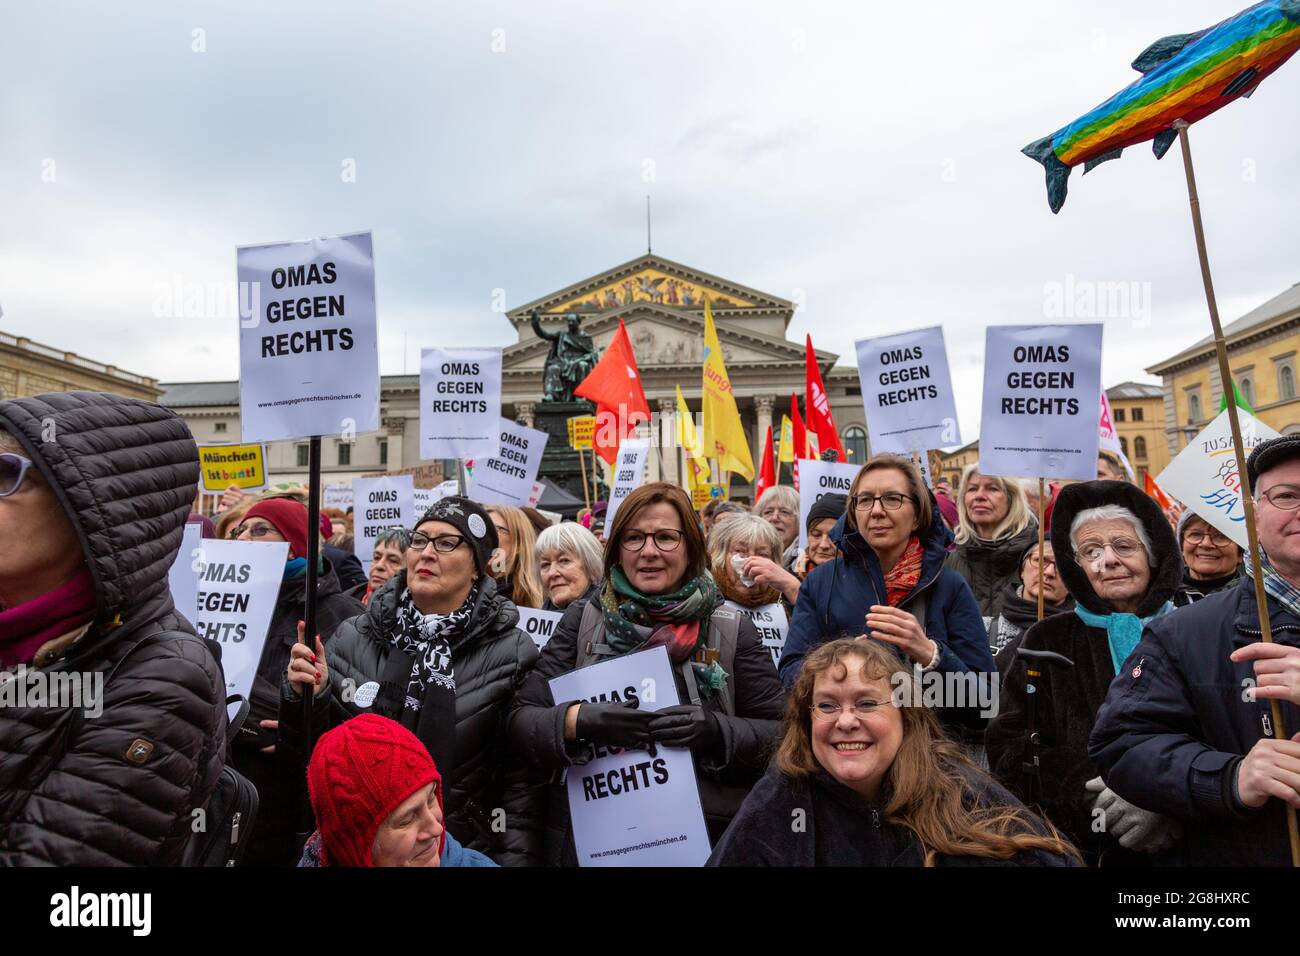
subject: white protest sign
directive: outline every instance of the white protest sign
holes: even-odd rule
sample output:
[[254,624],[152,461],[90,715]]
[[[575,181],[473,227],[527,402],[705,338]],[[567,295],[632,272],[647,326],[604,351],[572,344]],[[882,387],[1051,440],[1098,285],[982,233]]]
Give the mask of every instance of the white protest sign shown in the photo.
[[649,439],[630,439],[622,442],[615,461],[605,521],[605,528],[612,528],[615,515],[621,503],[632,491],[644,482],[645,465],[650,449]]
[[891,453],[907,456],[910,452],[961,444],[943,330],[936,326],[893,335],[856,341],[859,376],[872,454]]
[[771,655],[774,667],[778,665],[788,633],[789,620],[783,605],[779,602],[752,608],[745,607],[735,602],[728,600],[725,605],[748,617],[753,622],[763,644]]
[[184,526],[181,547],[169,571],[169,586],[175,607],[193,624],[197,606],[198,580],[197,576],[198,560],[202,543],[201,528],[199,524],[189,522]]
[[443,481],[433,489],[423,489],[417,488],[413,489],[414,511],[414,521],[417,522],[433,504],[444,498],[458,493],[458,485],[455,480]]
[[354,493],[351,484],[327,484],[323,486],[322,507],[331,507],[346,511],[350,507],[354,506]]
[[467,496],[482,504],[500,504],[527,507],[549,434],[501,417],[499,421],[499,451],[495,457],[475,460]]
[[202,637],[222,644],[221,661],[228,694],[250,695],[284,575],[289,544],[282,542],[261,542],[208,539],[201,542],[198,572],[197,616],[194,621],[196,633]]
[[354,551],[367,573],[373,557],[375,541],[384,531],[397,527],[413,529],[416,519],[414,501],[414,477],[409,475],[354,479],[355,502],[353,519],[354,539]]
[[826,462],[818,459],[799,459],[800,481],[799,545],[801,549],[807,548],[807,516],[814,502],[825,494],[840,494],[849,496],[853,480],[861,468],[860,464]]
[[237,269],[240,288],[250,290],[248,302],[240,306],[240,393],[242,441],[254,442],[344,433],[373,432],[379,428],[379,380],[372,243],[370,233],[237,248]]
[[534,641],[539,651],[544,647],[553,634],[555,628],[562,616],[562,612],[519,607],[519,622],[517,626]]
[[496,455],[500,446],[498,426],[501,416],[502,353],[500,349],[433,349],[422,349],[420,375],[420,458],[425,459],[443,459],[488,458]]
[[982,474],[1012,477],[1037,477],[1095,480],[1099,438],[1097,426],[1102,334],[1102,323],[988,327],[986,331],[985,373],[978,469]]
[[[597,745],[596,759],[567,769],[567,789],[574,842],[580,866],[702,866],[711,852],[690,750],[660,745],[657,758],[642,750],[625,750]],[[678,703],[676,687],[666,649],[663,645],[578,669],[550,680],[553,701],[597,701],[639,700],[640,710],[655,711]]]
[[[1242,481],[1238,472],[1227,409],[1225,409],[1191,441],[1155,479],[1161,488],[1245,550],[1249,546],[1242,503]],[[1259,444],[1266,440],[1279,437],[1279,433],[1239,407],[1238,414],[1244,449],[1247,455]]]

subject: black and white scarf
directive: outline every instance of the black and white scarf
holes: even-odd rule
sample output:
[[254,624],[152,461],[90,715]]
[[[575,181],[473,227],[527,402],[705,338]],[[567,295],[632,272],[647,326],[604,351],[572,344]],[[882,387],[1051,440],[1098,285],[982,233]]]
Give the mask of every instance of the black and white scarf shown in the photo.
[[431,687],[454,696],[455,682],[450,642],[452,637],[463,632],[470,624],[480,588],[476,582],[461,607],[446,615],[421,613],[415,605],[408,588],[403,588],[398,600],[394,627],[389,639],[395,648],[413,659],[402,710],[417,714],[421,709],[427,693]]

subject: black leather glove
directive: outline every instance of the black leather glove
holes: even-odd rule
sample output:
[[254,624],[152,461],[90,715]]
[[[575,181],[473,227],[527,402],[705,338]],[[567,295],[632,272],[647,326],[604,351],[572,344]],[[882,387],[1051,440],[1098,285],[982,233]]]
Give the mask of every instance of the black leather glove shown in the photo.
[[649,731],[653,740],[665,746],[695,748],[707,748],[719,743],[721,735],[714,713],[698,705],[681,705],[663,708],[650,715]]
[[635,698],[622,702],[583,702],[577,711],[576,732],[579,739],[626,749],[644,747],[652,742],[648,726],[655,714],[637,709],[639,702]]

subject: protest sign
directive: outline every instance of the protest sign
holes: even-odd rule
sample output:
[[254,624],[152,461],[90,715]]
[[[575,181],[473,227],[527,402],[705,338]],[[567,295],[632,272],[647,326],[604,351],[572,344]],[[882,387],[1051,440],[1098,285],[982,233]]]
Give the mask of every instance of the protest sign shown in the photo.
[[783,605],[779,602],[752,608],[745,607],[728,599],[724,604],[750,618],[754,625],[764,646],[771,655],[774,667],[778,665],[788,633],[789,620]]
[[530,491],[528,502],[528,506],[535,509],[545,491],[545,487],[542,482],[535,481]]
[[578,416],[567,419],[568,443],[573,450],[592,450],[596,424],[596,417],[592,416]]
[[801,478],[800,488],[799,543],[800,549],[807,548],[807,515],[814,502],[825,494],[838,494],[849,495],[853,479],[861,468],[860,464],[826,462],[819,459],[803,459],[798,461]]
[[262,444],[241,445],[198,445],[201,470],[202,491],[213,493],[224,493],[232,484],[243,491],[255,491],[266,487],[267,477]]
[[420,458],[425,459],[458,459],[495,456],[500,446],[498,426],[501,416],[502,353],[500,349],[449,349],[434,348],[422,350],[420,376]]
[[855,342],[859,374],[872,454],[891,453],[907,456],[910,452],[961,444],[943,330],[940,326]]
[[[660,746],[656,758],[646,752],[595,745],[595,760],[568,768],[566,782],[573,836],[580,866],[701,866],[711,853],[690,749]],[[653,711],[678,704],[676,686],[665,646],[651,648],[578,669],[550,680],[553,701],[620,701],[637,698],[640,710]]]
[[169,571],[169,587],[175,607],[193,624],[197,605],[198,582],[197,571],[202,541],[200,524],[188,522],[184,527],[181,547]]
[[544,647],[551,637],[557,624],[562,616],[562,612],[533,609],[520,606],[518,627],[533,640],[539,651]]
[[527,507],[548,438],[548,434],[501,417],[499,421],[499,450],[494,457],[475,459],[467,496],[482,504],[500,504]]
[[1095,480],[1098,451],[1097,404],[1100,391],[1102,323],[988,327],[986,331],[985,376],[978,466],[980,473],[1013,477],[1035,477]]
[[193,622],[198,636],[221,643],[221,662],[228,693],[249,697],[284,575],[289,544],[282,542],[262,542],[207,539],[200,543],[196,563],[197,590],[196,610]]
[[1122,446],[1113,422],[1108,396],[1102,391],[1100,399],[1099,440],[1099,451],[1106,451],[1118,457],[1128,474],[1130,480],[1135,480],[1135,474]]
[[726,499],[725,485],[719,484],[705,484],[699,485],[692,489],[692,503],[694,510],[699,511],[714,499]]
[[416,519],[415,514],[413,476],[406,475],[355,479],[353,483],[356,501],[353,520],[354,540],[354,552],[368,574],[373,555],[376,540],[384,531],[398,527],[405,529],[413,529]]
[[627,439],[620,446],[613,470],[613,475],[606,515],[606,528],[612,528],[615,515],[621,503],[631,491],[640,486],[644,480],[646,460],[650,449],[649,439]]
[[[1242,501],[1242,480],[1238,472],[1227,409],[1226,408],[1191,441],[1155,479],[1160,487],[1217,530],[1231,539],[1244,550],[1249,547]],[[1237,410],[1246,456],[1260,443],[1280,436],[1277,432],[1243,409]]]
[[328,484],[323,487],[322,507],[339,509],[345,511],[354,505],[354,492],[352,486],[349,482],[348,484]]
[[251,289],[250,309],[240,308],[240,381],[241,437],[246,443],[341,433],[372,432],[379,428],[379,382],[372,243],[370,233],[237,248],[237,268],[240,287]]

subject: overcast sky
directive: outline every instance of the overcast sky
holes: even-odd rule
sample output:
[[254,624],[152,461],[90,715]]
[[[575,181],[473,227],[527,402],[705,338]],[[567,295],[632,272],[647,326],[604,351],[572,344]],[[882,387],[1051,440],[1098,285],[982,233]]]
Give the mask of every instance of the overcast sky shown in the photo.
[[[853,340],[940,322],[945,326],[965,439],[977,436],[985,325],[1105,318],[1104,384],[1151,379],[1141,370],[1209,333],[1178,149],[1158,163],[1144,144],[1083,178],[1076,169],[1062,214],[1048,211],[1041,166],[1018,153],[1133,81],[1129,62],[1157,37],[1204,28],[1235,13],[1244,0],[1191,0],[886,4],[719,2],[320,4],[281,3],[23,4],[8,9],[0,49],[0,328],[170,382],[237,377],[237,323],[232,311],[169,314],[172,288],[211,290],[214,307],[234,280],[236,245],[370,229],[375,233],[382,372],[415,371],[421,345],[510,345],[516,335],[491,303],[499,288],[509,309],[645,252],[644,195],[652,193],[657,254],[805,304],[788,331],[853,362]],[[1191,128],[1214,276],[1225,323],[1300,280],[1300,129],[1295,122],[1300,65],[1292,61],[1245,99]],[[1125,315],[1049,314],[1065,284],[1134,283]]]

